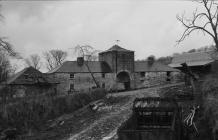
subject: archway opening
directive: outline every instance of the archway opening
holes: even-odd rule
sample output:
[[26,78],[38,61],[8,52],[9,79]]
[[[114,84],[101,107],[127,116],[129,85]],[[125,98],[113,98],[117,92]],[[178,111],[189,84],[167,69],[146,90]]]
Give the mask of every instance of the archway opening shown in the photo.
[[128,73],[124,71],[120,72],[117,74],[117,82],[125,84],[124,85],[125,90],[129,90],[130,88],[130,77]]

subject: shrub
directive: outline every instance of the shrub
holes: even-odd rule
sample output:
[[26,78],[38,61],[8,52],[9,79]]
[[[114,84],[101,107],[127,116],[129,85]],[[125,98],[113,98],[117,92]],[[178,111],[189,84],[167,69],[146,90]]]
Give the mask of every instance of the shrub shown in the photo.
[[102,98],[107,94],[106,90],[101,88],[96,88],[98,89],[94,89],[91,91],[91,95],[90,95],[92,99],[93,100],[97,100]]
[[117,97],[111,96],[107,96],[106,100],[105,101],[106,104],[110,104],[111,105],[119,103],[125,103],[130,100],[131,97],[129,96],[123,96]]
[[202,88],[203,96],[206,97],[209,95],[217,96],[218,94],[218,79],[210,77],[207,77],[205,81],[202,86]]
[[214,135],[218,128],[218,79],[213,77],[214,76],[208,76],[202,86],[203,100],[203,105],[204,111],[203,115],[204,119],[208,121],[210,127]]
[[53,96],[38,96],[25,98],[16,102],[4,104],[4,106],[2,103],[2,107],[0,111],[0,126],[4,128],[11,127],[15,127],[20,130],[24,130],[22,131],[27,132],[30,130],[37,130],[41,128],[48,120],[53,119],[65,113],[69,113],[73,112],[82,107],[86,105],[92,101],[97,100],[102,98],[106,95],[106,91],[102,89],[96,89],[88,93],[82,92],[84,93],[79,93],[71,95],[61,96],[51,97]]

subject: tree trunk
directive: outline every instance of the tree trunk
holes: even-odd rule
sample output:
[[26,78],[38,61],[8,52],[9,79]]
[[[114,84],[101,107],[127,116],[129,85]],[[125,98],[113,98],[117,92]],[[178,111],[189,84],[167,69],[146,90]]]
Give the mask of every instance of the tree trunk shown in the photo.
[[90,69],[88,65],[88,62],[85,63],[87,68],[91,75],[93,80],[96,85],[97,89],[98,88],[100,87],[98,83]]
[[194,80],[191,76],[190,78],[190,82],[192,87],[193,93],[194,94],[196,94],[196,89],[195,85]]
[[218,40],[217,43],[215,45],[216,51],[218,51]]

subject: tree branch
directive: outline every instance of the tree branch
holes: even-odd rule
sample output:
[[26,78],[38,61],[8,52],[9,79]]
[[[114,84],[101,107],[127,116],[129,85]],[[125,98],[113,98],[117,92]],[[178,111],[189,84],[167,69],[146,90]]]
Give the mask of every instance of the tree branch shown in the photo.
[[180,43],[182,41],[194,31],[197,30],[201,30],[205,32],[210,35],[210,36],[214,38],[215,37],[212,33],[205,29],[205,27],[209,24],[211,23],[209,22],[205,23],[203,26],[203,27],[195,25],[195,22],[197,18],[196,19],[196,15],[190,24],[188,21],[188,23],[184,22],[188,20],[184,20],[184,17],[181,17],[177,16],[177,18],[186,28],[181,37],[178,41],[177,39],[177,43]]
[[12,56],[20,58],[22,57],[17,54],[19,53],[16,53],[13,49],[12,45],[6,41],[4,41],[4,38],[0,38],[0,47],[1,47],[6,51],[8,52],[10,56]]
[[[203,33],[207,33],[208,35],[212,37],[216,44],[217,47],[218,45],[217,35],[218,17],[218,6],[216,6],[216,9],[213,8],[215,3],[213,0],[209,1],[210,0],[203,0],[201,1],[197,1],[202,4],[203,4],[203,6],[206,10],[206,12],[197,13],[197,8],[193,13],[193,17],[190,19],[186,19],[184,15],[184,14],[181,16],[177,16],[177,20],[186,28],[183,33],[179,40],[175,41],[179,44],[181,42],[194,31],[202,31]],[[197,23],[201,23],[205,21],[204,18],[202,21],[201,18],[204,17],[205,17],[207,21],[202,25],[197,25]],[[212,30],[208,29],[207,28],[209,24]],[[213,14],[212,11],[215,10],[215,11]],[[213,20],[216,19],[215,21]]]
[[84,46],[77,45],[74,49],[74,53],[79,52],[80,54],[78,55],[82,55],[83,58],[85,58],[85,56],[88,56],[85,62],[86,63],[84,63],[88,70],[91,75],[92,78],[97,88],[101,87],[100,86],[98,82],[94,76],[94,75],[90,68],[88,62],[91,60],[89,60],[91,56],[88,55],[92,55],[97,51],[95,50],[94,49],[94,48],[88,45],[84,45]]

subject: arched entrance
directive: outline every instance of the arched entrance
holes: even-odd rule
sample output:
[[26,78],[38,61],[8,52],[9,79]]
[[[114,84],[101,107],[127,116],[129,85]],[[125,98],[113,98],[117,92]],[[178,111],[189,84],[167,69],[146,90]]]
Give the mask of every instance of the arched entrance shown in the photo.
[[117,75],[117,82],[123,83],[124,85],[125,90],[129,90],[130,88],[130,77],[128,72],[122,71],[123,72],[119,72]]

